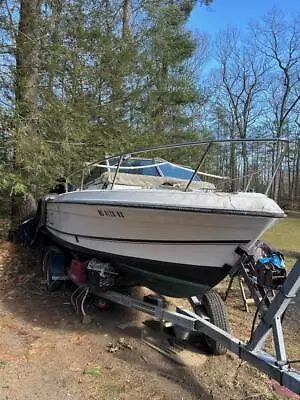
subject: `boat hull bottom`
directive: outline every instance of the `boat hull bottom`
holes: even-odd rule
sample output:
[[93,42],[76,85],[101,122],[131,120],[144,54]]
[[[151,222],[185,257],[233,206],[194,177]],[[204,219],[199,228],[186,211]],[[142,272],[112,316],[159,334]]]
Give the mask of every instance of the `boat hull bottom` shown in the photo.
[[[146,269],[137,268],[127,265],[119,265],[119,268],[123,270],[124,274],[130,278],[134,279],[137,286],[144,286],[162,295],[177,298],[188,298],[194,296],[201,296],[206,292],[216,285],[227,276],[231,266],[225,266],[221,268],[205,267],[198,267],[198,278],[193,281],[185,280],[160,274],[154,273]],[[201,279],[201,275],[205,277],[208,270],[210,274],[215,276],[214,280],[209,282],[208,284]]]
[[76,244],[68,242],[58,237],[47,231],[47,236],[50,236],[57,244],[76,252],[97,258],[102,261],[111,263],[118,271],[122,275],[132,281],[132,286],[143,286],[152,290],[161,295],[178,298],[187,298],[193,296],[201,296],[210,289],[215,286],[227,276],[231,268],[230,264],[219,267],[192,265],[184,265],[173,263],[162,262],[145,259],[110,254],[86,248]]

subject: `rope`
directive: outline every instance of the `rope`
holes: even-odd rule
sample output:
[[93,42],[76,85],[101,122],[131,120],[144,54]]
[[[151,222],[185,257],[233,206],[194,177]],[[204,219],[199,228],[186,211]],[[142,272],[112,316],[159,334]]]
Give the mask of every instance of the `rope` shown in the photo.
[[[134,170],[139,169],[143,169],[155,167],[162,165],[164,165],[168,163],[166,162],[160,162],[162,163],[150,164],[152,165],[134,166],[120,166],[119,169]],[[111,166],[109,165],[97,164],[93,164],[93,166],[106,168],[109,169],[115,169],[118,167],[115,165]],[[179,167],[182,168],[184,167]]]

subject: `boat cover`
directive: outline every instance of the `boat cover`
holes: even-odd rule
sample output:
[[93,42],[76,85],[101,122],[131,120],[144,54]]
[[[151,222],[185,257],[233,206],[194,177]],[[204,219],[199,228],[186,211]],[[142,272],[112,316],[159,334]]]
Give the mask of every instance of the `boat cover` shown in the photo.
[[[146,188],[150,189],[155,188],[163,187],[165,188],[169,187],[173,189],[175,188],[184,189],[187,185],[188,181],[175,178],[168,177],[148,176],[136,174],[118,173],[115,182],[115,184],[127,186],[134,186]],[[91,188],[93,186],[99,186],[112,184],[115,172],[104,172],[101,176],[90,185],[87,185],[87,188]],[[190,189],[194,189],[197,190],[202,189],[215,190],[215,185],[209,182],[201,181],[193,181],[190,186]]]

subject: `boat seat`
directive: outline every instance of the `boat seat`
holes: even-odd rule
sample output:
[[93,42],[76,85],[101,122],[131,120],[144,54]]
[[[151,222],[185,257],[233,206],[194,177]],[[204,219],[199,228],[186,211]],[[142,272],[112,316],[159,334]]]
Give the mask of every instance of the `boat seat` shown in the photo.
[[[127,186],[134,186],[146,188],[166,188],[175,189],[173,188],[184,189],[187,184],[187,180],[183,180],[175,178],[168,177],[148,176],[136,174],[118,173],[115,182],[115,184]],[[103,185],[107,185],[112,184],[115,173],[113,172],[104,172],[97,180],[93,182],[93,186]],[[215,185],[211,183],[203,181],[195,181],[191,183],[190,188],[195,190],[206,189],[211,190],[215,190]]]

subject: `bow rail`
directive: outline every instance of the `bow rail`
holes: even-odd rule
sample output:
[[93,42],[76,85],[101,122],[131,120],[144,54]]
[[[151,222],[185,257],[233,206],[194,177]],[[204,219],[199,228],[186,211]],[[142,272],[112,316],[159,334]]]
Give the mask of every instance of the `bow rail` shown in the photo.
[[[110,190],[113,190],[118,173],[124,169],[128,170],[133,169],[140,169],[149,168],[161,165],[168,161],[161,159],[156,163],[144,166],[129,166],[123,167],[121,162],[133,156],[145,154],[161,150],[166,150],[207,145],[199,160],[195,169],[189,169],[194,171],[193,172],[191,177],[183,191],[187,192],[197,174],[218,179],[229,180],[230,178],[204,172],[199,170],[203,165],[208,154],[214,145],[221,144],[265,143],[278,143],[278,155],[276,165],[274,166],[272,175],[264,193],[268,195],[281,164],[288,150],[289,140],[284,138],[265,138],[263,139],[220,139],[204,140],[176,143],[156,146],[142,149],[131,152],[127,152],[103,158],[93,162],[87,163],[81,168],[75,171],[66,178],[66,186],[68,187],[71,178],[81,172],[81,185],[80,190],[83,190],[84,172],[91,167],[100,166],[108,169],[108,171],[111,169],[115,170]],[[250,186],[253,176],[258,172],[254,172],[249,175],[250,177],[246,187],[246,192]],[[118,161],[116,165],[110,165],[108,161],[116,159],[117,157]],[[179,167],[184,168],[184,166]]]

